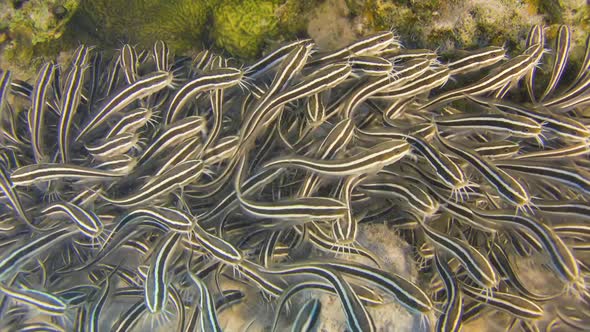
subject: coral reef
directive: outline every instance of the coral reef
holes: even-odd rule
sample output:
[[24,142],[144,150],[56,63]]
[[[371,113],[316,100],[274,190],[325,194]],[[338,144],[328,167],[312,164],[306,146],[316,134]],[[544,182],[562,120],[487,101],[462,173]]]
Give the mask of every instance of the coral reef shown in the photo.
[[42,44],[52,42],[61,38],[65,32],[68,23],[78,8],[80,0],[8,0],[0,2],[0,45],[2,52],[0,55],[8,61],[23,64],[27,64],[33,59],[35,47]]
[[87,19],[89,27],[93,29],[93,35],[102,43],[119,45],[123,42],[129,42],[144,46],[152,45],[155,40],[162,39],[167,41],[171,47],[179,51],[185,51],[192,48],[199,48],[205,35],[208,18],[211,8],[217,4],[218,0],[203,0],[199,1],[185,0],[133,0],[129,1],[109,0],[82,0],[80,15]]

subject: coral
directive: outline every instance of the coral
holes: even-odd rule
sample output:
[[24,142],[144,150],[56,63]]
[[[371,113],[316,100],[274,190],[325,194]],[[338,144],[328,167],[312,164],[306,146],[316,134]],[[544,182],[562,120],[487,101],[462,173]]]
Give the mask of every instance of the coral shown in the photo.
[[457,48],[475,48],[487,45],[506,45],[515,53],[522,51],[524,44],[523,40],[531,24],[543,23],[549,25],[548,38],[554,37],[560,23],[572,26],[573,62],[581,56],[585,36],[590,30],[590,9],[585,0],[525,0],[521,1],[497,0],[221,0],[0,0],[0,59],[24,68],[29,67],[43,58],[54,57],[61,52],[73,49],[81,42],[109,48],[118,48],[124,42],[148,48],[158,39],[165,40],[174,51],[185,54],[206,47],[213,46],[229,55],[246,60],[259,56],[264,49],[272,48],[269,44],[310,36],[325,50],[340,47],[362,35],[378,30],[394,29],[406,47],[437,49],[442,52],[451,51]]
[[[92,23],[90,29],[102,43],[110,44],[124,42],[129,42],[148,47],[157,39],[166,40],[172,48],[179,52],[202,48],[209,41],[234,56],[248,58],[259,54],[267,39],[289,39],[305,30],[305,14],[317,0],[199,0],[135,0],[122,2],[118,0],[82,0],[82,12]],[[130,15],[130,13],[140,13],[140,15]]]
[[51,42],[58,39],[62,36],[66,29],[67,24],[78,8],[80,0],[31,0],[27,1],[21,0],[13,0],[0,2],[0,44],[4,51],[4,56],[8,62],[17,58],[20,65],[24,65],[31,61],[35,54],[34,48],[38,45]]
[[119,44],[123,42],[128,42],[147,47],[152,45],[154,41],[161,39],[166,40],[172,48],[182,52],[192,48],[202,48],[201,44],[206,31],[206,25],[211,8],[216,4],[217,0],[203,0],[199,1],[187,0],[132,0],[128,1],[110,0],[83,0],[81,5],[82,15],[88,18],[92,26],[85,30],[93,31],[94,36],[104,44]]
[[216,46],[223,48],[232,54],[244,58],[252,58],[258,55],[264,45],[266,40],[278,38],[279,32],[278,25],[279,21],[276,15],[278,5],[275,1],[261,0],[236,0],[232,1],[225,1],[214,9],[212,38]]
[[458,48],[472,48],[489,44],[501,45],[507,40],[513,44],[521,38],[531,24],[540,22],[540,17],[532,14],[526,4],[509,1],[457,0],[449,1],[427,0],[401,1],[372,0],[366,1],[363,10],[358,10],[358,0],[354,6],[356,12],[367,17],[372,30],[395,29],[405,44],[409,46],[444,50]]
[[59,38],[63,32],[66,24],[78,7],[80,0],[32,0],[28,1],[15,1],[5,2],[0,9],[0,28],[6,26],[9,30],[11,34],[17,34],[26,35],[33,45]]
[[279,27],[282,38],[289,38],[293,36],[298,36],[305,34],[309,20],[310,13],[313,13],[321,1],[319,0],[280,0],[276,13],[279,19]]

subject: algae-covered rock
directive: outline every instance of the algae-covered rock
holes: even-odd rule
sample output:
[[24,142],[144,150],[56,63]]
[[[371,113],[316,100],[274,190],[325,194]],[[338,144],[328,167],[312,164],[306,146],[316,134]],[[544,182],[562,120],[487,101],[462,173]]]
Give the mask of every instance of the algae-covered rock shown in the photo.
[[80,0],[32,0],[26,1],[22,0],[0,1],[0,29],[8,29],[10,37],[19,35],[26,36],[32,45],[52,40],[60,37],[63,33],[65,26],[78,7]]
[[0,2],[0,45],[3,51],[3,56],[6,61],[14,62],[16,60],[23,65],[28,63],[33,57],[35,53],[33,48],[37,45],[54,41],[62,36],[66,29],[67,24],[79,6],[79,0],[6,0]]
[[190,49],[197,49],[208,47],[210,43],[222,49],[233,56],[249,58],[258,55],[267,40],[272,39],[288,39],[305,30],[305,14],[316,0],[180,0],[133,0],[129,1],[111,0],[82,0],[81,14],[89,24],[81,20],[80,24],[88,24],[87,30],[103,43],[115,43],[128,42],[148,47],[157,39],[166,40],[171,48],[181,52]]
[[149,49],[157,39],[165,40],[175,53],[185,53],[211,46],[215,51],[246,60],[260,56],[263,50],[283,41],[312,36],[323,50],[340,47],[355,39],[378,30],[395,30],[406,47],[430,48],[442,51],[504,44],[514,53],[522,52],[525,35],[532,24],[542,23],[549,26],[547,36],[550,41],[560,24],[572,25],[573,60],[579,59],[584,38],[590,31],[590,9],[585,0],[398,0],[124,0],[0,0],[0,60],[25,68],[39,61],[73,49],[81,42],[104,48],[117,48],[125,42]]
[[260,51],[266,40],[277,38],[279,33],[278,26],[278,19],[276,12],[278,5],[275,1],[265,0],[235,0],[233,1],[225,1],[217,6],[214,11],[213,18],[213,28],[212,37],[216,46],[220,47],[237,56],[245,58],[251,58],[256,56]]
[[499,0],[493,1],[467,0],[456,0],[450,1],[428,0],[400,1],[373,0],[365,2],[365,8],[360,12],[367,17],[369,24],[374,30],[389,29],[394,29],[408,46],[444,50],[459,48],[473,48],[491,44],[502,45],[507,41],[516,45],[532,24],[542,23],[542,17],[530,9],[525,2]]
[[185,51],[192,48],[201,48],[206,29],[206,24],[212,7],[218,0],[131,0],[127,1],[113,0],[82,0],[81,7],[81,16],[87,18],[88,26],[86,30],[91,32],[97,39],[106,44],[119,44],[127,42],[145,47],[149,47],[158,39],[166,40],[173,49],[180,51]]
[[316,5],[317,0],[226,0],[219,3],[213,13],[213,24],[210,38],[216,46],[221,48],[234,56],[247,59],[257,56],[268,42],[273,41],[291,39],[305,32],[309,14]]

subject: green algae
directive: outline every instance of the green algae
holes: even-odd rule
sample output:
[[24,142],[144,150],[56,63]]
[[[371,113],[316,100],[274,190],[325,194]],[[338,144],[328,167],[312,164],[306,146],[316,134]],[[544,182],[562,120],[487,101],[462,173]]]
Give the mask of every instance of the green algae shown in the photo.
[[305,31],[307,20],[307,14],[318,2],[314,0],[228,0],[220,3],[213,11],[213,22],[210,38],[217,47],[221,48],[230,54],[245,59],[251,59],[259,55],[268,43],[272,41],[291,39],[300,35]]
[[274,1],[244,0],[236,0],[232,1],[226,1],[221,4],[214,10],[213,17],[213,25],[212,38],[216,46],[222,48],[231,54],[235,55],[242,58],[252,58],[258,55],[266,40],[274,39],[278,37],[279,32],[278,25],[278,18],[275,13],[278,6]]
[[89,29],[101,43],[110,46],[119,46],[123,43],[127,42],[148,48],[158,39],[165,40],[174,50],[185,51],[189,49],[202,47],[202,41],[205,36],[208,18],[212,8],[218,2],[214,0],[197,1],[189,0],[132,0],[128,1],[112,0],[83,0],[81,6],[81,16],[86,17],[93,30]]

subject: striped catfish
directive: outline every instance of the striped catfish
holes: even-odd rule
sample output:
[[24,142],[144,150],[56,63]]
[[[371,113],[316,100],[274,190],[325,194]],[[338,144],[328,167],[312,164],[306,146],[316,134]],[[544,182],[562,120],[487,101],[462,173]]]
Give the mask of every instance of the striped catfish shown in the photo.
[[348,158],[328,160],[314,159],[307,157],[298,157],[300,156],[278,158],[266,163],[263,167],[267,168],[288,167],[293,167],[305,169],[320,174],[334,176],[345,176],[378,171],[385,166],[395,163],[405,156],[409,151],[410,146],[407,142],[398,140],[388,142],[380,143],[367,150],[356,155]]
[[77,166],[70,164],[47,163],[43,164],[33,164],[20,167],[13,171],[10,176],[13,186],[28,186],[39,183],[55,180],[73,179],[88,180],[113,180],[124,175],[125,174],[99,170],[88,167]]
[[239,136],[235,135],[221,137],[216,144],[206,149],[204,149],[202,157],[206,165],[216,164],[220,163],[234,155],[237,150],[239,142]]
[[113,93],[113,96],[106,100],[100,107],[91,117],[89,121],[82,127],[76,139],[77,142],[96,129],[114,115],[118,113],[137,100],[146,97],[163,89],[171,85],[173,78],[173,74],[168,72],[157,71],[139,78],[137,81],[132,84],[128,85]]
[[[353,137],[354,131],[354,123],[350,118],[346,118],[337,123],[326,136],[317,149],[316,156],[320,159],[331,159],[341,151],[345,149]],[[303,197],[309,196],[316,191],[320,180],[319,174],[308,173],[299,189],[298,196]]]
[[401,47],[391,47],[391,46],[377,52],[377,55],[385,58],[390,60],[395,63],[402,62],[408,62],[417,59],[424,59],[430,61],[433,65],[438,63],[438,55],[435,51],[428,49],[408,49]]
[[[292,296],[301,291],[308,290],[319,290],[333,294],[335,293],[333,286],[328,283],[315,280],[304,281],[300,281],[288,287],[280,297],[277,305],[271,330],[272,332],[277,331],[277,327],[280,315],[282,309],[288,302]],[[379,294],[367,287],[359,286],[354,283],[350,283],[353,292],[357,294],[360,300],[365,304],[383,304],[383,299]]]
[[433,120],[437,126],[441,128],[462,129],[466,129],[470,131],[476,131],[480,130],[491,131],[510,134],[516,137],[527,137],[537,138],[541,133],[542,126],[535,121],[523,116],[518,115],[506,114],[478,113],[467,113],[465,114],[446,115],[437,117]]
[[571,44],[571,32],[569,27],[565,25],[561,25],[559,28],[556,40],[555,49],[554,47],[555,56],[553,60],[553,67],[551,73],[550,79],[546,87],[539,100],[541,102],[554,91],[565,69],[569,56]]
[[32,306],[43,313],[51,315],[63,316],[66,314],[67,304],[61,299],[53,294],[35,289],[21,288],[14,288],[5,286],[0,283],[0,291],[16,301]]
[[552,229],[533,218],[524,216],[515,215],[511,211],[501,210],[483,210],[472,208],[475,214],[492,222],[496,222],[503,226],[508,226],[509,229],[514,228],[520,228],[531,234],[540,241],[541,246],[549,256],[553,267],[562,279],[576,287],[585,284],[580,275],[578,264],[572,252]]
[[317,299],[310,299],[305,303],[299,311],[294,321],[292,328],[292,332],[304,332],[311,331],[314,327],[318,321],[321,308],[321,302]]
[[177,232],[183,234],[189,234],[193,228],[194,224],[192,216],[187,213],[177,209],[161,206],[153,206],[147,207],[148,206],[140,208],[134,209],[126,216],[126,219],[131,218],[151,219],[160,223],[164,227],[173,232]]
[[489,289],[497,285],[498,281],[496,273],[489,261],[481,253],[468,243],[462,240],[454,238],[433,229],[420,220],[420,224],[427,238],[438,248],[451,255],[459,261],[466,271],[472,280],[485,289]]
[[385,75],[384,76],[370,77],[362,81],[362,83],[356,88],[349,92],[347,98],[340,104],[341,112],[345,118],[350,118],[353,116],[353,112],[357,106],[367,99],[392,85],[398,85],[397,81],[389,76]]
[[73,66],[66,79],[64,93],[60,102],[60,121],[58,125],[58,145],[62,163],[66,163],[69,162],[69,149],[70,139],[69,135],[74,117],[78,109],[80,102],[85,75],[87,68],[86,66]]
[[130,207],[139,205],[151,200],[168,194],[175,190],[183,187],[201,177],[203,170],[203,162],[200,160],[190,160],[175,166],[168,171],[154,178],[149,182],[137,191],[127,196],[119,198],[110,198],[100,194],[104,200],[112,204],[123,207]]
[[130,174],[134,170],[137,165],[137,159],[127,154],[117,156],[113,156],[105,161],[98,163],[94,165],[95,168],[118,173],[126,174]]
[[139,62],[137,53],[134,47],[128,44],[124,44],[120,51],[119,58],[120,59],[119,63],[123,71],[126,80],[129,85],[137,81],[138,73],[138,66]]
[[522,54],[502,64],[499,68],[476,82],[469,85],[446,92],[432,99],[420,107],[423,109],[428,109],[445,104],[447,104],[455,100],[463,98],[466,95],[480,95],[499,88],[510,82],[517,80],[534,68],[540,59],[544,51],[543,46],[539,44],[535,44],[530,47]]
[[168,287],[169,280],[168,270],[176,251],[177,246],[180,242],[181,233],[169,233],[160,238],[157,246],[150,260],[149,268],[144,285],[146,307],[150,313],[158,313],[165,310],[169,292]]
[[468,183],[466,176],[460,167],[447,156],[425,140],[416,136],[406,134],[396,129],[390,128],[373,128],[367,131],[357,130],[360,137],[376,137],[398,139],[405,139],[410,143],[413,150],[423,156],[431,167],[435,170],[436,174],[443,183],[457,193],[462,189],[466,187]]
[[325,54],[318,54],[308,65],[310,66],[332,61],[347,59],[354,55],[369,55],[377,53],[382,50],[393,45],[397,44],[396,38],[393,32],[389,31],[381,31],[383,32],[378,32],[363,38],[335,51]]
[[11,89],[12,77],[12,72],[8,70],[0,70],[0,120],[4,120],[4,109],[7,104],[7,97]]
[[574,86],[582,80],[584,76],[588,77],[588,73],[590,68],[590,35],[586,37],[585,46],[585,51],[583,59],[582,57],[582,62],[577,74],[575,78],[572,82],[572,86]]
[[499,291],[494,291],[492,295],[486,295],[484,290],[466,284],[462,284],[461,289],[463,293],[477,301],[514,316],[523,319],[540,319],[545,311],[539,306],[533,302],[522,297],[515,295]]
[[393,64],[390,60],[377,56],[366,56],[360,55],[358,56],[353,56],[347,60],[352,68],[354,72],[359,72],[364,75],[373,76],[386,76],[392,73],[393,68]]
[[[536,151],[533,151],[514,156],[513,157],[514,160],[523,159],[541,160],[546,159],[567,159],[585,155],[590,154],[590,146],[586,142],[582,142],[560,148],[554,149],[548,149]],[[508,159],[507,157],[502,159]]]
[[44,133],[43,129],[45,125],[44,120],[47,98],[47,92],[53,79],[55,71],[55,64],[52,62],[48,62],[39,70],[31,98],[32,100],[32,106],[29,111],[28,118],[29,128],[31,135],[31,141],[33,149],[34,158],[37,163],[45,162],[46,157],[42,140]]
[[154,51],[152,55],[158,71],[169,71],[171,64],[171,52],[169,47],[166,42],[161,40],[157,40],[154,44],[152,51]]
[[14,187],[15,185],[8,173],[4,164],[0,162],[0,190],[8,200],[9,203],[18,216],[29,226],[36,228],[32,224],[22,204],[18,193]]
[[21,267],[27,263],[32,259],[49,248],[60,244],[64,240],[74,234],[77,231],[67,228],[58,228],[35,238],[31,240],[24,241],[9,251],[8,250],[0,256],[0,281],[8,280],[14,273],[19,271]]
[[495,64],[500,61],[506,59],[506,51],[504,47],[492,46],[488,46],[470,53],[456,60],[446,64],[450,71],[449,75],[457,75],[466,74],[476,70],[479,70]]
[[436,331],[445,332],[453,332],[460,331],[462,326],[461,319],[463,303],[463,296],[459,287],[459,284],[451,269],[443,255],[437,252],[434,256],[435,266],[438,273],[444,284],[447,298],[443,313],[439,317],[436,323]]
[[121,315],[115,322],[111,328],[111,331],[118,332],[123,332],[131,330],[139,321],[146,309],[145,301],[142,299],[132,305],[125,311]]
[[289,265],[281,266],[263,270],[266,273],[284,275],[296,275],[307,274],[316,275],[326,280],[333,286],[341,301],[347,318],[349,328],[353,331],[374,331],[375,327],[374,322],[360,301],[359,297],[353,290],[350,285],[340,274],[340,273],[329,267],[325,267],[314,264],[293,264]]
[[138,160],[138,164],[141,165],[155,159],[159,155],[163,154],[166,150],[175,145],[186,141],[196,136],[205,129],[206,124],[204,118],[199,116],[191,116],[182,119],[168,126],[161,134],[156,137],[140,156]]
[[252,111],[244,120],[241,126],[240,133],[242,139],[241,147],[252,141],[255,133],[259,131],[261,126],[265,123],[269,123],[275,119],[279,115],[276,110],[281,106],[295,100],[313,95],[321,92],[339,84],[347,78],[351,72],[351,68],[349,64],[335,64],[327,65],[319,69],[306,78],[301,82],[291,87],[271,98],[265,103],[261,104]]
[[[343,273],[347,275],[367,281],[383,289],[392,296],[394,296],[406,309],[411,310],[413,313],[426,314],[432,311],[432,304],[428,296],[416,285],[412,282],[399,275],[375,268],[360,264],[351,262],[345,262],[332,259],[330,260],[323,260],[312,263],[320,267],[330,268]],[[307,265],[313,264],[309,262]]]
[[333,220],[343,217],[346,213],[348,209],[347,205],[340,201],[335,199],[320,197],[308,197],[280,200],[269,202],[261,202],[248,200],[238,193],[238,198],[244,211],[250,215],[259,218],[270,218],[283,220],[300,221],[325,220]]
[[344,217],[337,219],[333,224],[333,231],[336,241],[341,244],[354,244],[356,240],[358,231],[358,223],[357,218],[353,215],[352,198],[352,192],[359,183],[364,180],[364,176],[350,176],[343,182],[340,194],[340,199],[348,205],[348,210]]
[[502,160],[497,162],[496,164],[500,169],[517,172],[525,176],[544,178],[553,181],[559,182],[568,186],[576,189],[586,194],[590,193],[590,174],[583,170],[575,167],[570,167],[558,165],[549,165],[545,162],[533,160],[517,160],[513,161],[507,160],[506,161]]
[[523,156],[518,154],[520,151],[520,146],[518,143],[509,141],[489,141],[491,142],[480,143],[476,143],[472,145],[473,150],[477,152],[481,156],[488,159],[492,160],[497,159],[507,159],[512,158],[519,159]]
[[133,148],[137,146],[139,140],[139,136],[133,133],[124,133],[113,137],[89,144],[85,144],[86,150],[92,155],[94,159],[101,161],[122,155],[126,153]]
[[556,134],[575,141],[586,141],[590,136],[590,131],[586,126],[575,119],[557,114],[541,109],[533,109],[528,107],[524,107],[508,101],[495,99],[488,99],[470,96],[469,98],[474,101],[483,105],[488,105],[501,111],[513,113],[530,118],[541,124],[543,129],[547,129]]
[[104,138],[107,139],[123,134],[130,133],[135,133],[139,129],[149,122],[152,117],[153,113],[151,109],[145,108],[138,108],[128,112],[112,126]]
[[[160,166],[158,170],[154,175],[157,176],[162,174],[166,172],[173,167],[178,164],[191,159],[199,159],[198,157],[199,152],[202,152],[203,148],[201,141],[199,137],[194,137],[184,142],[183,141],[184,145],[180,145],[175,149],[169,153],[168,160],[164,164]],[[204,161],[206,166],[208,161]]]
[[590,220],[590,205],[588,202],[580,200],[579,201],[569,200],[534,200],[533,207],[544,213],[553,214],[559,216],[570,217],[575,219]]
[[480,172],[484,177],[498,192],[506,200],[520,209],[529,206],[531,198],[530,195],[523,185],[507,173],[495,165],[483,158],[476,152],[469,148],[447,140],[442,137],[438,136],[439,141],[450,151],[454,154],[464,159]]
[[40,211],[41,213],[46,216],[53,214],[64,214],[73,221],[81,233],[91,238],[95,238],[101,235],[104,229],[104,225],[98,216],[93,211],[89,211],[69,202],[58,202],[47,207]]
[[518,275],[517,270],[507,255],[506,251],[496,241],[487,244],[491,247],[489,256],[492,263],[508,284],[523,296],[530,300],[543,302],[552,300],[560,296],[563,292],[563,290],[551,295],[537,294],[527,288]]
[[370,195],[399,199],[408,205],[411,211],[425,218],[433,216],[439,210],[439,202],[428,193],[426,188],[408,181],[390,178],[385,178],[377,180],[370,179],[363,181],[359,186],[359,191],[364,192]]
[[200,246],[204,248],[215,257],[226,263],[235,264],[239,264],[243,259],[243,255],[241,251],[233,245],[222,238],[214,235],[205,230],[199,223],[197,220],[193,224],[192,234]]
[[268,102],[268,100],[287,87],[289,83],[303,68],[310,56],[313,44],[311,43],[307,43],[296,47],[282,60],[270,85],[261,98],[257,101],[258,105]]
[[200,157],[205,151],[217,138],[222,129],[223,123],[223,104],[224,100],[223,95],[223,89],[215,89],[210,95],[210,102],[213,115],[213,120],[212,129],[207,138],[201,149]]
[[192,280],[197,286],[200,296],[199,305],[200,309],[199,318],[199,325],[202,331],[206,331],[221,332],[222,330],[219,324],[217,314],[213,297],[206,284],[199,278],[195,275],[189,271],[189,275]]
[[220,68],[210,72],[206,72],[193,80],[182,86],[171,99],[170,104],[164,118],[164,123],[168,125],[180,119],[181,112],[186,104],[196,97],[198,94],[212,90],[227,88],[236,85],[242,80],[243,74],[241,70],[234,68]]
[[251,77],[256,77],[261,75],[265,73],[270,69],[275,66],[280,62],[294,49],[302,45],[310,44],[313,41],[310,39],[301,39],[296,41],[288,43],[279,47],[252,65],[248,66],[244,69],[244,75]]
[[[388,107],[381,111],[383,115],[383,119],[386,124],[392,127],[395,127],[395,120],[401,117],[404,113],[414,101],[414,97],[410,97],[408,98],[401,98],[391,101]],[[374,102],[370,100],[366,104],[370,105]]]
[[[539,25],[535,25],[531,27],[528,33],[525,46],[528,48],[532,47],[534,45],[539,45],[543,47],[545,43],[545,26]],[[533,103],[536,102],[535,91],[534,87],[535,79],[536,67],[533,67],[529,72],[525,74],[525,85],[530,99]]]
[[324,104],[322,99],[322,95],[320,93],[310,96],[306,104],[306,111],[305,113],[306,119],[310,127],[315,128],[322,124],[325,119],[326,115],[326,108]]
[[401,84],[399,87],[395,84],[391,84],[396,87],[394,88],[382,91],[375,94],[376,98],[388,99],[411,98],[436,88],[441,87],[449,80],[449,69],[441,67],[432,69],[422,74],[422,75],[406,84]]
[[[99,327],[101,322],[101,315],[106,306],[110,294],[110,290],[112,286],[111,279],[114,274],[117,270],[116,266],[105,278],[104,282],[96,300],[91,304],[89,309],[86,327],[87,327],[87,331],[94,332],[99,331]],[[102,319],[104,321],[104,315]]]

